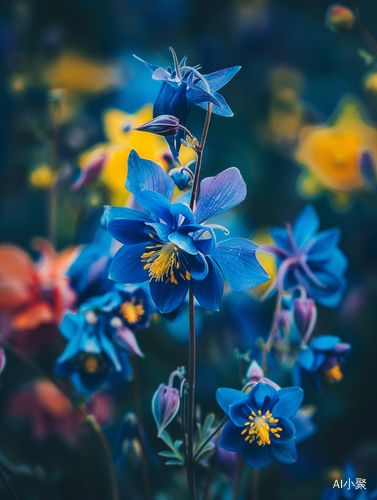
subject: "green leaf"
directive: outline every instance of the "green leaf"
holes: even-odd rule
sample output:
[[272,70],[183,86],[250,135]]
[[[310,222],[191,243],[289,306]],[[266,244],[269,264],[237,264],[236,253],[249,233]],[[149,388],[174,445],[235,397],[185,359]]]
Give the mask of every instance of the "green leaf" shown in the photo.
[[177,460],[170,460],[166,462],[165,465],[177,465],[182,466],[183,464],[184,463]]
[[175,453],[171,451],[162,451],[157,454],[163,457],[170,458],[175,458],[176,460],[177,456],[176,453]]
[[208,458],[213,454],[215,450],[214,449],[208,450],[207,448],[207,450],[202,452],[197,459],[198,462],[201,462]]
[[178,451],[180,447],[183,443],[183,441],[181,440],[176,440],[174,443],[174,448]]
[[214,422],[215,416],[213,413],[209,413],[211,414],[208,414],[204,422],[202,429],[201,442],[205,437],[207,432],[210,428],[211,427],[213,422]]

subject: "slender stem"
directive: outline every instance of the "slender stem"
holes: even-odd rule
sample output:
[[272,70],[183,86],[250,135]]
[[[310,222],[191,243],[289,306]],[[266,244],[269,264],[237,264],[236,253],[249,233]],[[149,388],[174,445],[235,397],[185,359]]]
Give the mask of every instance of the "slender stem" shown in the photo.
[[212,103],[208,103],[208,107],[205,124],[204,127],[202,137],[200,144],[200,149],[203,151],[208,133],[211,116],[212,108]]
[[49,500],[45,495],[41,493],[29,482],[13,471],[13,470],[2,463],[0,463],[0,468],[1,468],[10,476],[28,489],[38,498],[41,500]]
[[143,482],[144,496],[146,500],[150,499],[150,492],[149,475],[148,466],[146,445],[144,437],[141,406],[140,399],[140,392],[139,375],[136,355],[132,354],[131,357],[131,361],[133,372],[132,384],[133,388],[133,394],[135,411],[137,418],[137,424],[142,446],[141,458]]
[[296,258],[287,258],[281,265],[278,272],[277,279],[277,286],[278,288],[276,305],[274,314],[273,323],[271,328],[269,337],[264,347],[263,351],[261,367],[265,372],[266,366],[266,357],[267,353],[271,348],[273,344],[274,339],[278,331],[280,315],[281,308],[282,296],[284,291],[283,286],[284,277],[286,273],[291,265],[296,263]]
[[54,177],[50,190],[49,197],[49,214],[48,237],[51,244],[54,248],[56,245],[56,224],[57,202],[57,168],[58,148],[59,126],[59,122],[60,100],[53,103],[53,122],[52,127],[51,150],[50,164]]
[[226,415],[225,415],[219,424],[210,435],[201,445],[196,452],[194,458],[195,460],[199,455],[200,453],[211,440],[221,429],[227,420],[228,416]]
[[188,406],[188,416],[187,427],[188,441],[187,464],[187,475],[190,500],[195,500],[196,498],[195,478],[194,469],[194,434],[195,393],[196,369],[196,347],[195,324],[195,309],[194,296],[190,287],[189,298],[189,308],[190,330],[189,357],[189,383]]
[[258,493],[259,475],[259,471],[258,469],[254,469],[253,480],[253,500],[258,500]]
[[185,127],[182,125],[178,124],[178,128],[184,131],[192,140],[194,139],[194,135]]
[[116,482],[115,470],[114,469],[110,449],[106,439],[95,417],[85,405],[82,405],[78,402],[72,399],[69,393],[64,386],[60,382],[49,375],[31,358],[5,339],[0,337],[0,344],[11,352],[38,374],[43,377],[48,379],[70,402],[74,408],[81,412],[86,419],[90,417],[91,424],[96,433],[102,447],[108,467],[110,479],[113,500],[119,500],[119,495]]
[[1,465],[0,466],[0,477],[2,481],[4,486],[8,493],[10,498],[13,500],[19,500],[17,496],[9,482],[7,478]]
[[182,433],[183,449],[184,453],[185,463],[187,463],[187,451],[186,430],[186,404],[187,398],[184,390],[183,390],[181,398],[181,420],[182,418],[181,427]]
[[357,18],[356,23],[357,25],[364,37],[369,44],[376,55],[377,55],[377,44],[373,37],[365,25],[358,19]]

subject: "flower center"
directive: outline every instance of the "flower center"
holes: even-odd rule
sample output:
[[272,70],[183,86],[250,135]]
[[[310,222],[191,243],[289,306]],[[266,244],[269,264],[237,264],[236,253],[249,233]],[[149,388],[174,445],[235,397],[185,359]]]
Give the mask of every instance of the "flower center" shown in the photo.
[[271,413],[268,411],[262,416],[261,410],[258,410],[258,416],[254,410],[249,417],[249,421],[244,424],[245,428],[241,432],[242,435],[247,434],[245,440],[250,444],[256,439],[258,445],[261,446],[270,445],[270,432],[274,434],[276,438],[280,438],[281,427],[275,427],[279,420],[273,418]]
[[[181,259],[178,247],[171,243],[166,243],[164,244],[157,244],[153,246],[145,247],[150,252],[145,252],[141,257],[141,261],[146,263],[144,269],[149,269],[149,276],[157,281],[170,282],[178,284],[176,276],[180,275],[182,279],[191,280],[191,275],[185,268],[185,266]],[[183,274],[180,269],[182,268]]]
[[139,320],[145,313],[143,306],[142,300],[141,299],[137,305],[136,300],[134,296],[131,301],[124,302],[120,307],[120,311],[125,320],[131,325],[137,323]]
[[325,374],[329,381],[329,382],[333,383],[341,381],[343,377],[340,367],[340,365],[338,362],[334,367],[329,370],[325,371]]
[[99,367],[99,363],[96,355],[89,354],[86,358],[83,365],[86,372],[91,373],[95,373],[98,371]]

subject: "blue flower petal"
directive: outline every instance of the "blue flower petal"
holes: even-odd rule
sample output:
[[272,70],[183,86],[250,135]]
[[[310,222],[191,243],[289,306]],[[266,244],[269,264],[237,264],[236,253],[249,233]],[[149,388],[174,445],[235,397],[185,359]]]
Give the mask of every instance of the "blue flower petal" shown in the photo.
[[[215,106],[217,105],[212,105],[212,113],[221,116],[226,117],[230,117],[234,116],[234,114],[231,109],[222,95],[214,91],[213,95],[217,100],[220,103],[221,107]],[[197,103],[198,106],[206,110],[208,109],[208,102],[204,102],[200,103]]]
[[147,223],[147,227],[152,227],[156,232],[160,240],[167,242],[169,234],[173,231],[171,226],[164,223],[160,223],[154,222],[156,223]]
[[292,231],[298,247],[300,248],[308,242],[311,238],[317,231],[319,227],[319,219],[317,213],[311,205],[307,205],[301,212],[293,225]]
[[188,292],[190,281],[182,278],[175,273],[178,284],[168,282],[157,281],[153,279],[150,282],[150,288],[152,299],[161,313],[170,313],[179,307],[183,302]]
[[202,307],[207,310],[218,312],[223,293],[224,280],[221,272],[217,264],[211,257],[207,257],[208,273],[204,279],[199,281],[192,279],[191,283],[191,287],[195,297]]
[[202,280],[208,275],[209,269],[207,261],[203,254],[199,253],[193,256],[188,255],[186,256],[188,260],[189,264],[189,271],[193,279],[198,280]]
[[201,223],[234,207],[241,203],[246,198],[246,185],[238,169],[233,167],[226,170],[214,177],[205,178],[200,185],[200,193],[195,212],[195,222]]
[[64,315],[62,320],[59,325],[59,330],[62,336],[67,340],[71,340],[75,336],[78,331],[79,327],[81,323],[80,318],[78,315],[68,311],[66,311]]
[[[221,89],[224,86],[236,75],[241,68],[241,65],[232,67],[217,71],[203,76],[206,80],[210,88],[211,92],[214,92]],[[201,85],[205,85],[202,82]]]
[[247,444],[245,441],[245,436],[241,435],[241,429],[233,424],[230,420],[224,427],[221,433],[219,444],[220,447],[228,451],[232,451],[237,452],[242,450]]
[[274,227],[269,230],[273,239],[278,246],[279,247],[284,250],[290,252],[293,250],[289,240],[287,230],[284,228]]
[[250,422],[249,417],[251,416],[252,408],[248,405],[248,401],[243,399],[232,404],[229,409],[229,416],[234,424],[239,427],[244,427],[246,422]]
[[255,254],[258,246],[249,240],[242,238],[232,238],[224,241],[217,244],[212,256],[219,265],[230,288],[235,291],[244,291],[266,282],[270,277],[259,263]]
[[110,265],[109,272],[109,278],[119,283],[139,283],[149,280],[149,275],[148,270],[144,270],[145,262],[142,262],[141,256],[148,251],[145,247],[149,244],[143,243],[130,246],[125,245],[120,248],[115,255]]
[[335,346],[341,340],[340,337],[329,335],[322,335],[312,340],[310,347],[315,349],[318,350],[325,351],[332,350]]
[[303,390],[299,387],[287,387],[289,388],[284,388],[277,391],[277,400],[270,411],[272,412],[274,418],[284,417],[289,418],[295,416],[302,402],[304,394]]
[[247,396],[241,391],[235,389],[227,388],[219,388],[216,393],[216,398],[218,403],[225,413],[229,415],[229,409],[230,405],[231,405],[237,401],[243,400],[247,400]]
[[261,410],[263,414],[269,409],[276,399],[278,391],[269,384],[263,382],[259,382],[252,388],[248,395],[249,404],[255,412],[256,411]]
[[81,336],[78,334],[73,337],[70,341],[65,348],[63,352],[57,359],[54,368],[54,372],[60,377],[64,378],[69,377],[75,368],[73,361],[72,363],[73,358],[77,356],[80,352],[80,348]]
[[160,194],[156,192],[147,189],[143,189],[134,197],[139,204],[139,205],[150,212],[155,215],[166,223],[172,225],[174,221],[174,217],[171,213],[171,203]]
[[140,58],[134,54],[133,53],[133,57],[137,60],[142,63],[149,69],[151,73],[154,73],[159,67],[155,65],[148,63]]
[[112,364],[113,368],[117,372],[121,372],[122,370],[122,365],[119,359],[115,348],[113,343],[107,338],[105,334],[101,334],[100,337],[100,343],[104,351]]
[[294,439],[286,442],[280,445],[272,441],[269,447],[272,457],[276,460],[286,463],[292,463],[296,462],[297,458],[297,454],[296,445]]
[[180,249],[192,255],[197,255],[198,251],[191,236],[188,236],[184,235],[177,231],[173,231],[175,232],[170,233],[168,237],[169,241],[173,243]]
[[[277,424],[272,426],[273,429],[277,427],[283,430],[276,433],[281,437],[276,437],[274,433],[270,432],[270,440],[279,444],[284,443],[291,439],[295,438],[296,430],[294,424],[287,418],[279,416],[278,420],[279,420]],[[275,419],[275,414],[274,417]]]
[[321,261],[328,260],[333,252],[337,246],[339,242],[340,236],[340,229],[334,228],[318,233],[315,237],[315,241],[313,244],[309,243],[310,247],[307,252],[307,262],[316,261]]
[[[140,211],[125,207],[120,207],[104,206],[104,212],[102,216],[101,221],[102,226],[106,229],[108,228],[108,224],[113,221],[125,221],[154,222],[147,214]],[[111,243],[112,242],[107,243],[110,249]]]
[[150,241],[150,229],[142,223],[138,221],[122,220],[114,220],[109,222],[107,228],[112,237],[116,240],[123,244],[132,245]]
[[222,105],[217,98],[218,93],[214,95],[208,92],[204,89],[200,87],[195,83],[186,80],[187,89],[186,96],[188,100],[195,104],[199,105],[199,104],[211,102],[212,104],[220,109]]
[[162,167],[153,161],[140,158],[136,151],[132,150],[129,155],[128,160],[128,170],[127,179],[125,185],[126,189],[136,196],[142,189],[148,189],[156,192],[160,194],[166,199],[171,200],[175,187],[174,180],[166,173]]
[[242,454],[245,460],[249,465],[255,469],[260,469],[268,465],[272,460],[272,458],[269,450],[272,444],[268,446],[260,446],[254,441],[243,449]]
[[189,223],[193,223],[194,221],[194,215],[190,208],[187,204],[179,202],[180,203],[174,203],[171,208],[171,211],[172,215],[177,216],[182,216],[186,218]]
[[300,366],[306,370],[307,370],[311,371],[313,366],[315,362],[315,355],[312,349],[310,348],[303,348],[305,349],[301,349],[298,353],[298,362]]

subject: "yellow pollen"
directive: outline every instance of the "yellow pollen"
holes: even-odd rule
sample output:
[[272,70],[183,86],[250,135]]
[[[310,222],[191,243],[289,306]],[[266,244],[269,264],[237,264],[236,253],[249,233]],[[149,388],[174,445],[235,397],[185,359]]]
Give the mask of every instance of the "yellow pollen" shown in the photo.
[[340,367],[340,365],[338,362],[334,367],[329,370],[325,372],[325,374],[330,382],[333,383],[341,381],[343,377]]
[[[172,243],[166,243],[163,245],[157,245],[145,248],[148,250],[151,249],[151,252],[146,252],[141,255],[141,262],[148,262],[144,267],[145,270],[149,270],[149,275],[150,279],[154,279],[157,281],[170,282],[175,284],[179,284],[175,275],[175,270],[180,268],[181,263],[180,260],[179,249]],[[186,270],[186,280],[190,278],[187,277],[189,274]],[[185,277],[181,274],[181,278],[185,279]]]
[[149,233],[148,236],[153,239],[154,235],[153,237],[153,234]]
[[99,364],[96,356],[91,354],[89,355],[88,355],[84,363],[84,367],[87,372],[90,373],[94,373],[98,371]]
[[130,324],[135,324],[145,313],[143,306],[142,300],[137,304],[134,296],[130,302],[125,302],[120,306],[120,311],[125,320]]
[[263,446],[271,444],[270,435],[270,430],[278,439],[280,436],[277,432],[282,430],[281,428],[271,429],[266,420],[268,418],[270,423],[274,423],[278,422],[278,419],[273,419],[271,412],[266,412],[266,414],[262,416],[261,410],[258,410],[258,417],[253,410],[251,415],[255,415],[255,419],[251,416],[248,417],[254,421],[252,422],[245,422],[244,424],[245,428],[241,432],[242,436],[247,433],[245,440],[251,443],[255,440],[259,446]]
[[[256,413],[253,411],[252,410],[252,414],[255,418],[256,417]],[[250,418],[250,417],[249,416],[249,418]]]

